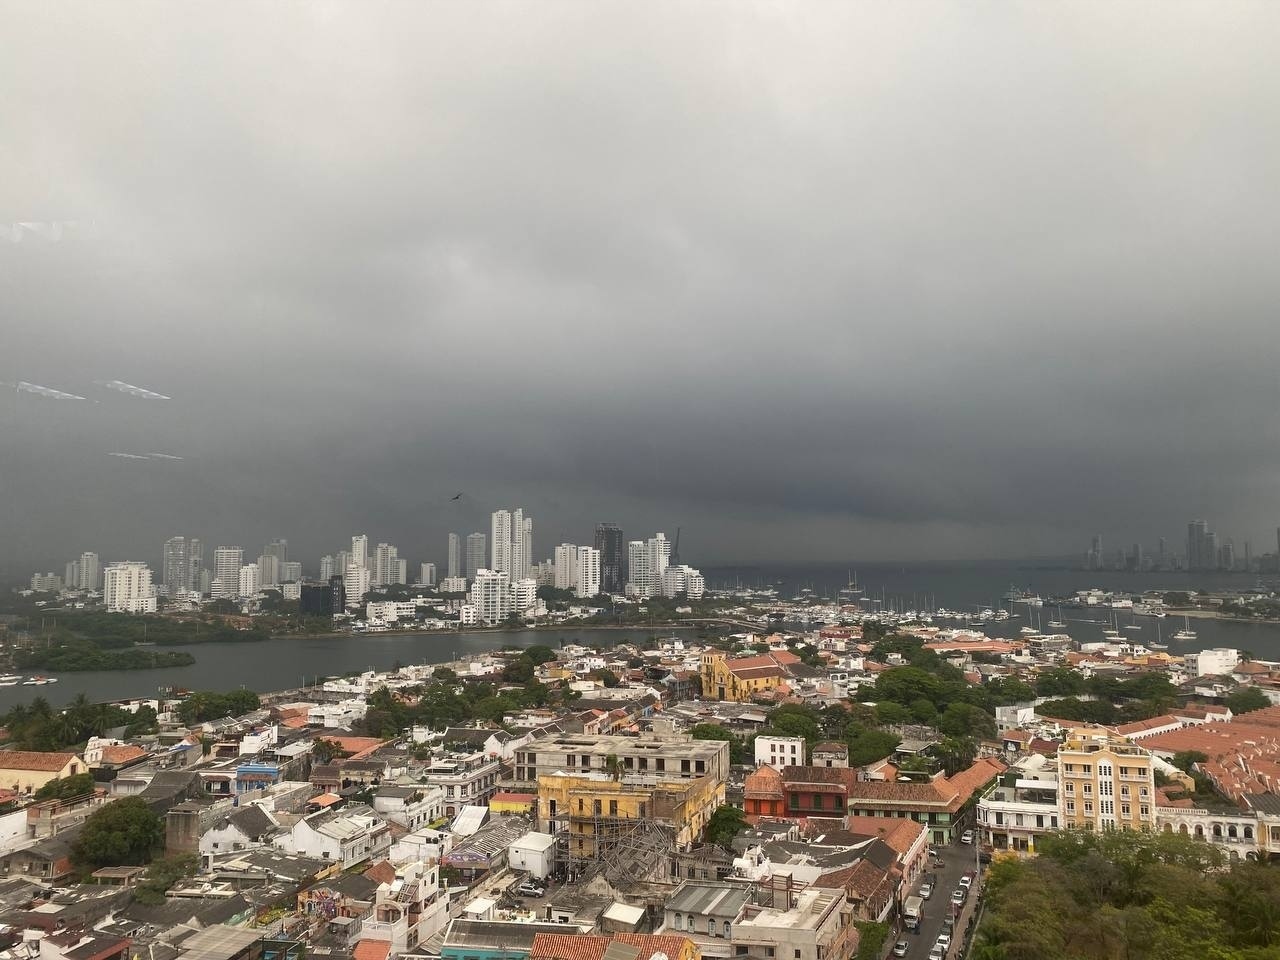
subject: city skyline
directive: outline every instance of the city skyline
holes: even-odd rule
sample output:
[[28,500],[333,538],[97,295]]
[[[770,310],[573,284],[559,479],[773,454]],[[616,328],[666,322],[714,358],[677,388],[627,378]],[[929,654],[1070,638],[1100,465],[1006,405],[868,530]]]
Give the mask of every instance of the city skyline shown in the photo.
[[[188,10],[179,23],[132,9],[83,4],[71,18],[38,4],[9,19],[0,90],[8,147],[0,157],[0,196],[7,221],[78,221],[84,230],[0,233],[6,389],[0,392],[0,522],[8,580],[93,548],[105,557],[136,556],[175,535],[249,545],[278,530],[301,557],[321,556],[355,529],[417,558],[451,531],[487,532],[490,510],[515,503],[537,519],[539,543],[586,542],[602,516],[632,530],[684,530],[701,563],[950,559],[1078,555],[1091,532],[1150,544],[1196,515],[1259,545],[1280,509],[1280,450],[1274,428],[1278,277],[1268,264],[1280,197],[1271,187],[1280,149],[1267,118],[1280,78],[1270,34],[1245,7],[1059,4],[1033,18],[940,4],[926,18],[901,5],[708,5],[578,5],[565,21],[536,9],[407,4],[376,18],[341,6],[277,6],[246,30],[225,29],[225,9]],[[111,36],[152,35],[161,58],[123,56]],[[66,72],[50,84],[45,38],[55,35]],[[1156,15],[1171,43],[1149,42]]]

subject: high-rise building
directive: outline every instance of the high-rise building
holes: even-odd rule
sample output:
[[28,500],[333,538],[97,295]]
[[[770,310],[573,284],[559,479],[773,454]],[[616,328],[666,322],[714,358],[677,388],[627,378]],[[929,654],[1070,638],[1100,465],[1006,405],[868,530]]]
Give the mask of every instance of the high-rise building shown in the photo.
[[1103,568],[1105,562],[1101,535],[1094,535],[1091,541],[1091,545],[1086,557],[1086,568],[1090,570],[1099,570]]
[[595,535],[595,549],[600,553],[601,577],[601,588],[605,593],[618,594],[624,591],[627,580],[627,551],[623,531],[614,523],[601,523],[596,526]]
[[282,568],[288,558],[288,549],[287,540],[277,538],[266,545],[258,561],[262,587],[274,587],[286,579],[283,575]]
[[198,538],[191,538],[188,542],[188,558],[190,577],[190,590],[203,593],[207,586],[207,572],[203,560],[203,542]]
[[465,568],[466,578],[470,581],[474,580],[479,570],[486,567],[486,537],[484,533],[476,532],[468,536],[466,542],[466,564]]
[[352,536],[350,556],[347,562],[348,564],[353,563],[364,568],[368,568],[368,539],[367,535]]
[[345,565],[340,566],[336,557],[332,555],[325,555],[320,560],[319,571],[320,569],[320,581],[327,582],[332,577],[336,575],[340,575],[339,571],[344,569]]
[[506,572],[515,581],[526,577],[531,566],[532,520],[524,516],[521,507],[512,511],[504,510],[495,511],[491,517],[491,539],[490,546],[492,559],[490,569]]
[[395,546],[385,543],[379,543],[376,548],[374,556],[374,567],[371,581],[374,586],[383,587],[399,582],[399,562],[398,550]]
[[371,573],[367,566],[358,563],[353,550],[353,555],[346,565],[343,581],[345,598],[348,605],[357,606],[362,603],[371,586]]
[[162,581],[169,596],[189,591],[191,587],[191,577],[190,560],[187,539],[181,535],[167,539],[163,545],[161,571]]
[[579,546],[577,552],[574,591],[579,598],[591,598],[600,593],[601,585],[601,561],[600,552],[593,547]]
[[555,573],[553,585],[556,589],[565,590],[571,590],[576,587],[578,575],[577,571],[578,553],[579,548],[573,544],[566,543],[556,546],[553,552],[554,567]]
[[705,582],[699,570],[686,565],[670,565],[664,570],[662,578],[662,593],[664,597],[673,598],[681,594],[685,595],[687,599],[694,600],[701,599],[705,591]]
[[152,572],[148,564],[137,562],[109,563],[104,572],[103,600],[107,612],[140,613],[152,613],[156,611],[156,599],[152,582]]
[[51,571],[44,573],[37,573],[32,576],[30,583],[31,590],[37,592],[57,592],[62,590],[64,586],[64,579]]
[[639,597],[660,595],[662,591],[662,575],[669,565],[671,544],[660,531],[647,541],[631,541],[628,545],[628,578],[627,593]]
[[211,592],[214,598],[235,599],[238,594],[239,584],[239,571],[243,563],[243,551],[242,547],[220,546],[214,550],[213,578]]
[[238,573],[238,598],[253,598],[260,592],[262,586],[260,569],[256,563],[242,565]]
[[537,582],[532,578],[525,578],[511,584],[512,606],[512,612],[522,615],[533,612],[538,605],[537,590]]
[[300,612],[306,615],[317,616],[331,616],[345,612],[345,597],[342,577],[335,576],[323,583],[305,583],[300,585]]
[[280,563],[279,579],[281,583],[299,582],[302,578],[302,566],[300,561],[285,561]]
[[1219,568],[1228,571],[1234,570],[1236,562],[1234,543],[1229,539],[1221,546],[1220,551]]
[[475,607],[479,621],[492,624],[504,622],[511,613],[511,592],[509,575],[503,571],[497,571],[481,568],[477,572],[471,587],[471,604]]
[[422,562],[420,566],[420,572],[419,583],[425,586],[436,586],[437,578],[436,564],[431,562]]
[[453,578],[463,575],[461,539],[457,533],[448,533],[446,572],[447,577]]
[[1209,532],[1208,525],[1204,520],[1193,520],[1188,524],[1186,569],[1194,571],[1215,569],[1218,563],[1216,535]]
[[95,553],[86,551],[82,553],[78,559],[70,562],[66,567],[65,585],[69,589],[96,591],[100,587],[101,567],[99,556]]

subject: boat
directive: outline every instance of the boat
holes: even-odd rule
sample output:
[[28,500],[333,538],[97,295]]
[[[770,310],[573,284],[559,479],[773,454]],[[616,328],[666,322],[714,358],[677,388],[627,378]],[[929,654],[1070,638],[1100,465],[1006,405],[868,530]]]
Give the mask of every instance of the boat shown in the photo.
[[1138,631],[1143,629],[1142,625],[1132,624],[1123,626],[1123,630]]
[[1106,640],[1113,641],[1122,641],[1125,639],[1123,634],[1122,634],[1117,630],[1104,630],[1103,635]]
[[1039,635],[1039,631],[1035,628],[1031,626],[1025,626],[1020,629],[1020,634],[1027,636],[1035,636]]
[[1153,641],[1147,644],[1147,646],[1154,650],[1160,651],[1164,651],[1168,649],[1168,644]]
[[45,685],[51,683],[57,682],[56,678],[52,678],[41,676],[34,676],[22,681],[22,685]]
[[1176,641],[1189,641],[1197,639],[1197,634],[1189,628],[1189,618],[1184,615],[1184,628],[1173,635],[1172,639]]

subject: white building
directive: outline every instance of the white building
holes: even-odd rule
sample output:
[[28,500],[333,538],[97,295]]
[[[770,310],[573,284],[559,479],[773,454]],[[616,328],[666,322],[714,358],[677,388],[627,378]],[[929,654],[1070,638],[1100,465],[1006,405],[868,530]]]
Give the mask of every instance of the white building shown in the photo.
[[1197,652],[1187,653],[1184,657],[1184,668],[1189,676],[1196,677],[1209,675],[1218,676],[1228,676],[1233,673],[1240,659],[1239,650],[1231,648],[1212,648]]
[[298,561],[281,561],[279,564],[279,578],[281,583],[297,582],[302,580],[302,564]]
[[346,561],[348,564],[353,563],[361,567],[367,568],[369,566],[368,561],[368,539],[367,535],[357,535],[352,537],[350,554]]
[[320,561],[320,574],[319,579],[324,582],[328,582],[331,577],[345,574],[345,566],[340,566],[336,557],[332,555],[324,555]]
[[243,566],[243,551],[242,547],[220,546],[215,549],[214,554],[213,579],[211,593],[214,598],[235,599],[238,594],[240,568]]
[[764,764],[779,770],[786,766],[802,766],[806,764],[805,741],[803,737],[773,736],[757,736],[754,742],[754,759],[757,766]]
[[521,615],[536,613],[539,602],[537,595],[537,580],[527,577],[511,584],[512,602],[512,611]]
[[421,562],[420,569],[419,583],[426,586],[436,586],[437,578],[436,564],[431,562]]
[[373,798],[373,808],[380,816],[412,833],[444,817],[444,790],[438,786],[433,787],[410,785],[383,784]]
[[562,590],[569,590],[575,588],[577,581],[577,567],[579,547],[573,544],[565,543],[555,547],[553,552],[554,572],[554,588]]
[[588,598],[596,596],[600,591],[601,567],[600,551],[593,547],[581,546],[577,548],[576,573],[574,588],[576,595],[581,598]]
[[389,824],[375,813],[367,804],[358,804],[338,810],[325,810],[298,820],[290,830],[274,838],[273,846],[283,851],[340,864],[344,871],[361,863],[384,858],[391,846],[391,832]]
[[660,531],[652,538],[646,541],[631,541],[628,545],[628,556],[629,562],[627,591],[628,595],[641,597],[661,595],[662,589],[662,577],[669,564],[671,544]]
[[447,549],[446,576],[451,578],[464,576],[465,572],[462,563],[461,537],[456,533],[448,534]]
[[478,611],[474,604],[467,603],[459,606],[459,625],[475,625],[479,622]]
[[417,620],[417,604],[411,600],[405,601],[371,601],[366,604],[366,618],[370,624],[381,623],[381,624],[394,623],[404,620]]
[[512,511],[502,510],[495,511],[491,517],[491,570],[507,573],[513,582],[528,577],[531,565],[532,519],[525,517],[520,507]]
[[98,554],[91,552],[83,552],[78,559],[68,563],[66,569],[65,584],[68,589],[74,589],[94,591],[100,588],[101,566]]
[[478,619],[482,622],[493,624],[504,622],[511,613],[511,598],[510,579],[507,572],[484,569],[479,569],[471,589],[470,603],[475,607]]
[[465,577],[459,576],[451,576],[443,579],[439,586],[440,593],[467,593],[467,581]]
[[360,698],[352,698],[333,703],[316,704],[308,708],[307,719],[308,725],[322,727],[328,729],[348,729],[356,720],[363,719],[367,712],[367,701]]
[[157,609],[151,569],[143,562],[121,562],[109,564],[104,573],[104,604],[107,612],[142,613],[153,613]]
[[551,874],[554,865],[555,837],[549,834],[534,832],[529,832],[508,847],[508,865],[514,870],[528,872],[530,876],[536,879],[545,879]]
[[374,566],[371,583],[375,586],[383,587],[400,582],[400,568],[398,548],[386,543],[379,543],[375,549],[374,560]]
[[30,583],[31,590],[38,592],[55,592],[59,591],[63,588],[64,584],[63,578],[52,572],[45,573],[37,573],[32,576]]
[[448,889],[440,886],[438,865],[416,861],[396,866],[394,881],[378,886],[371,913],[361,921],[360,934],[362,940],[388,943],[391,957],[426,950],[425,945],[442,930],[448,921]]
[[366,594],[370,592],[371,580],[371,573],[367,567],[356,562],[354,558],[347,563],[344,579],[344,589],[347,605],[351,607],[358,607]]
[[705,590],[705,582],[700,571],[686,565],[668,566],[664,571],[662,577],[662,596],[672,598],[683,592],[689,599],[701,599]]
[[241,598],[250,598],[256,596],[262,588],[261,574],[260,569],[256,563],[242,565],[238,573],[238,591],[237,596]]

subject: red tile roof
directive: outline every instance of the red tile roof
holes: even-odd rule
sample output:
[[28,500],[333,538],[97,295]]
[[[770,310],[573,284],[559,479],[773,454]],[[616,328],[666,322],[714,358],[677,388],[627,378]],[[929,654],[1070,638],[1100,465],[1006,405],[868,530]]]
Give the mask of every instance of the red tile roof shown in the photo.
[[386,960],[390,953],[391,945],[389,941],[379,941],[363,939],[356,943],[352,952],[353,960]]
[[130,744],[106,746],[102,750],[102,760],[107,763],[120,764],[147,756],[147,752],[138,746]]
[[0,755],[0,770],[19,770],[53,772],[61,771],[68,763],[79,759],[77,755],[72,753],[39,752],[29,751],[2,751]]
[[637,947],[640,951],[640,960],[647,960],[657,953],[662,953],[672,960],[677,960],[688,948],[690,941],[683,936],[622,933],[609,936],[536,933],[530,951],[528,960],[600,960],[609,944],[616,941]]

